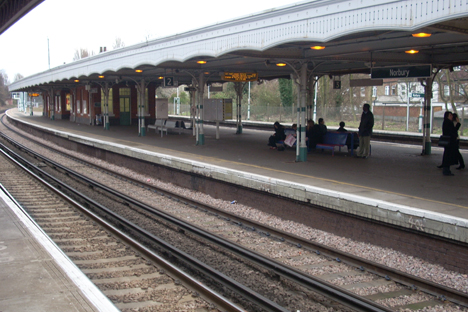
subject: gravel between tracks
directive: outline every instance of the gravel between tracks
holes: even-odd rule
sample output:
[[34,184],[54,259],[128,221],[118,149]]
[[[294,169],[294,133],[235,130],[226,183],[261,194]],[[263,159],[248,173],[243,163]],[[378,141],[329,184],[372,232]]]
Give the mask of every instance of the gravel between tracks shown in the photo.
[[[338,249],[346,252],[399,270],[458,290],[468,294],[468,275],[450,271],[440,266],[432,264],[418,258],[406,255],[392,249],[380,247],[355,241],[344,237],[340,237],[329,233],[311,228],[299,223],[281,219],[277,217],[240,204],[232,204],[228,201],[220,200],[199,192],[196,192],[157,180],[152,177],[139,174],[119,166],[113,165],[97,159],[75,152],[61,148],[47,141],[39,139],[23,132],[27,136],[39,141],[44,144],[58,149],[67,154],[87,160],[101,166],[127,175],[133,178],[153,185],[197,200],[223,209],[230,212],[282,230],[324,245]],[[424,311],[441,311],[440,306],[432,308],[425,308]],[[28,145],[27,140],[17,137],[16,139],[23,144]],[[9,135],[13,136],[13,132]]]

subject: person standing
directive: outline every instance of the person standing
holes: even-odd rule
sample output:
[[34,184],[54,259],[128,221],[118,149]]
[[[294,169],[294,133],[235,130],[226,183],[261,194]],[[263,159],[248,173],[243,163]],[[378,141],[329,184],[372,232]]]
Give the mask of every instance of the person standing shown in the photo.
[[[457,138],[456,142],[457,156],[459,164],[459,167],[455,168],[458,170],[464,169],[465,167],[465,165],[463,157],[460,152],[459,147],[460,141],[460,137],[458,133],[458,128],[460,128],[459,126],[457,129]],[[460,123],[457,113],[456,115],[454,112],[453,117],[453,122],[455,127],[457,127],[457,123]]]
[[[442,132],[443,136],[450,136],[449,144],[444,147],[444,151],[442,163],[443,175],[448,176],[452,176],[455,175],[451,172],[450,167],[452,165],[457,165],[458,163],[457,147],[456,143],[458,134],[458,130],[461,126],[458,121],[453,121],[453,114],[449,111],[444,112],[444,120],[442,126]],[[456,126],[453,124],[456,122]]]
[[361,119],[359,127],[359,148],[356,157],[363,158],[367,158],[370,153],[370,137],[371,137],[374,124],[374,118],[373,114],[370,110],[370,105],[366,103],[363,106],[363,112],[361,116]]

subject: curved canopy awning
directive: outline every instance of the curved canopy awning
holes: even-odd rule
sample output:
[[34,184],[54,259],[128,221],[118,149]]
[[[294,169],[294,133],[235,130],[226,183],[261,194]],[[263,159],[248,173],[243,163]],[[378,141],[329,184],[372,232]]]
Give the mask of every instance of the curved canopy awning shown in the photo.
[[[159,77],[170,76],[180,84],[191,84],[192,78],[204,73],[206,83],[222,82],[223,72],[255,72],[260,79],[288,78],[298,70],[304,62],[308,64],[309,74],[314,76],[329,75],[337,76],[353,73],[369,73],[372,67],[398,66],[428,64],[435,68],[445,68],[468,64],[468,3],[460,1],[404,1],[380,1],[369,4],[365,2],[337,1],[326,0],[301,3],[262,13],[127,47],[106,52],[27,77],[10,85],[10,91],[35,90],[51,87],[72,87],[77,84],[87,84],[94,81],[151,80],[158,81]],[[427,33],[430,37],[414,37],[415,33]],[[410,54],[410,50],[419,52]]]

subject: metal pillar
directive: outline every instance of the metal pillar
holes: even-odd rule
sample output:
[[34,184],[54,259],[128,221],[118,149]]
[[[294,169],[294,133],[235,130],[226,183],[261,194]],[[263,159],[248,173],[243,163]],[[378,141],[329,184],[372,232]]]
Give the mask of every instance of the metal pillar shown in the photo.
[[51,88],[49,92],[49,110],[51,113],[50,118],[51,120],[55,120],[55,97],[53,88]]
[[92,106],[93,94],[91,89],[91,85],[89,85],[88,90],[88,106],[89,124],[92,125],[93,125],[95,118],[95,109],[93,104]]
[[137,90],[139,93],[138,114],[138,127],[139,131],[138,135],[141,136],[146,136],[146,131],[144,114],[145,92],[146,87],[145,83],[145,79],[143,79],[138,83],[136,84]]
[[301,161],[303,162],[307,160],[307,156],[306,133],[306,116],[307,94],[307,63],[305,63],[301,66],[299,83],[300,87],[300,96],[301,96],[299,120],[298,125],[298,131],[300,134],[298,137],[299,150],[299,154],[297,157],[296,161]]
[[103,126],[105,130],[109,130],[109,114],[108,109],[109,91],[110,88],[108,83],[107,80],[104,84],[103,89],[104,98],[103,113],[104,116],[103,121]]
[[315,95],[316,91],[315,86],[316,88],[317,81],[316,77],[312,78],[313,77],[309,77],[309,84],[308,93],[307,104],[308,102],[307,109],[307,120],[311,119],[313,120],[315,119],[314,114],[316,114],[315,107]]
[[426,155],[431,155],[431,141],[430,134],[431,126],[431,105],[432,91],[433,77],[429,78],[426,78],[425,90],[424,105],[423,133],[424,132],[423,139],[424,137],[423,154]]
[[198,110],[197,130],[198,134],[197,139],[197,145],[204,145],[205,140],[204,136],[203,121],[204,116],[203,107],[204,83],[205,85],[204,78],[204,74],[202,71],[199,75],[198,84],[197,110]]
[[237,97],[237,127],[236,134],[242,134],[242,124],[241,109],[242,93],[244,85],[244,83],[240,82],[236,82],[235,85],[235,89]]
[[[196,117],[197,112],[196,105],[197,100],[196,99],[197,93],[191,89],[190,93],[189,91],[190,97],[190,110],[192,129],[192,134],[193,136],[197,136]],[[192,78],[192,87],[195,86],[196,86],[196,79]]]
[[250,96],[251,86],[251,82],[248,82],[248,105],[247,120],[250,120],[251,102]]

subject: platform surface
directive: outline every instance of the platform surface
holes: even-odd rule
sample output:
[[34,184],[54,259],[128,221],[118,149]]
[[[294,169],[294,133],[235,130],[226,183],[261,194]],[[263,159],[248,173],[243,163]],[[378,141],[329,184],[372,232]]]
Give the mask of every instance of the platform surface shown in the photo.
[[[455,170],[456,165],[452,167],[453,176],[442,176],[442,170],[435,167],[442,162],[443,149],[433,146],[431,155],[421,156],[421,146],[397,144],[371,141],[372,155],[367,159],[353,158],[346,151],[346,146],[341,152],[335,151],[335,156],[331,156],[331,151],[315,151],[308,153],[306,162],[296,162],[295,148],[283,151],[271,150],[267,147],[268,138],[274,131],[251,130],[244,128],[242,134],[235,134],[236,128],[220,127],[219,132],[220,139],[216,139],[216,126],[204,125],[205,145],[196,145],[195,138],[190,130],[184,130],[182,134],[169,130],[169,134],[162,137],[151,128],[144,136],[139,136],[137,126],[112,126],[107,131],[101,126],[93,126],[74,123],[67,120],[53,120],[36,113],[33,117],[14,110],[8,112],[15,118],[44,127],[89,138],[127,146],[141,150],[189,160],[238,171],[244,174],[255,174],[266,178],[277,179],[288,183],[309,186],[333,192],[352,195],[364,199],[370,199],[394,205],[402,205],[438,215],[468,220],[468,170]],[[462,149],[461,154],[468,160],[468,151]]]
[[[60,256],[60,252],[53,247],[49,242],[44,245],[43,243],[48,241],[48,237],[42,235],[33,223],[28,222],[28,218],[22,217],[22,211],[0,190],[0,281],[0,311],[25,312],[44,311],[53,312],[74,311],[81,312],[104,311],[115,311],[113,304],[104,297],[94,285],[90,287],[91,282],[82,283],[78,280],[74,280],[76,272],[65,267],[70,263],[64,264],[68,260]],[[93,292],[91,300],[86,296],[89,291]],[[87,279],[82,273],[78,273],[81,279]],[[95,296],[99,297],[97,302]]]

